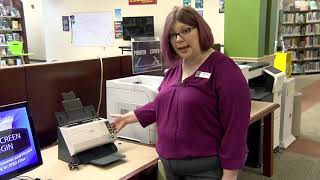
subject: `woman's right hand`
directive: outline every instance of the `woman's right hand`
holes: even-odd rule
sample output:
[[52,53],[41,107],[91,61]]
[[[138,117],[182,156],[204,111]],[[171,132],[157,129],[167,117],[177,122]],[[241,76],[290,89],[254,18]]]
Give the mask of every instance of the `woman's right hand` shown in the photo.
[[110,114],[110,116],[114,119],[112,123],[111,124],[116,133],[118,133],[121,129],[127,125],[127,122],[123,116],[124,115],[118,114]]

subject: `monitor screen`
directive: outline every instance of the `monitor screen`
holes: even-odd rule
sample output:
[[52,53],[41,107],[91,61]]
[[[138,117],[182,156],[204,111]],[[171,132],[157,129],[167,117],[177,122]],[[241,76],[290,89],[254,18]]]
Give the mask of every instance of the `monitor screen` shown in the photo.
[[31,170],[42,164],[42,159],[36,135],[27,102],[22,102],[20,103],[13,104],[2,106],[0,106],[0,179],[7,179],[15,177],[21,174]]
[[124,17],[122,18],[123,28],[123,39],[126,40],[131,40],[131,37],[153,37],[154,35],[154,21],[153,16],[143,16],[139,17]]

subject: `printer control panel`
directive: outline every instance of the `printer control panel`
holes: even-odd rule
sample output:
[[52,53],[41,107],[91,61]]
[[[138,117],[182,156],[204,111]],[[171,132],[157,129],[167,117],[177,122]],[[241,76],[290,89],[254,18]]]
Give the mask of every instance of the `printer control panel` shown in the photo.
[[105,121],[105,125],[106,125],[110,133],[111,134],[115,134],[115,132],[111,125],[110,125],[109,121]]
[[281,71],[277,69],[272,66],[269,66],[264,69],[267,70],[273,73],[274,74],[282,73],[281,72]]

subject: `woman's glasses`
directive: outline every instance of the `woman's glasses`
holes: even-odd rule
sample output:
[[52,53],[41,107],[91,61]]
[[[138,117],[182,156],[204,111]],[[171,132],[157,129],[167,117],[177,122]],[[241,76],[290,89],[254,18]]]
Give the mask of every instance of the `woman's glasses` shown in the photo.
[[187,28],[181,31],[182,32],[173,33],[169,35],[169,40],[172,41],[176,41],[178,36],[178,35],[183,39],[184,39],[188,36],[189,36],[190,33],[194,27],[190,27],[188,28]]

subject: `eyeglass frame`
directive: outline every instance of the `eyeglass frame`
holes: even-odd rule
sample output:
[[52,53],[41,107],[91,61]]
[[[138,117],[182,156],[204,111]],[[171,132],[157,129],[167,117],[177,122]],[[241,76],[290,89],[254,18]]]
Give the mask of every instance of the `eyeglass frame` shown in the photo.
[[189,28],[185,28],[184,30],[181,31],[183,32],[171,33],[169,35],[169,40],[172,41],[176,41],[178,37],[178,35],[183,39],[189,35],[194,28],[195,30],[195,27],[188,27]]

